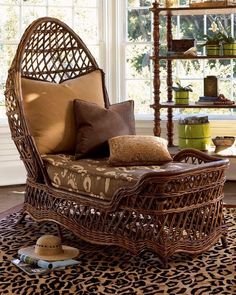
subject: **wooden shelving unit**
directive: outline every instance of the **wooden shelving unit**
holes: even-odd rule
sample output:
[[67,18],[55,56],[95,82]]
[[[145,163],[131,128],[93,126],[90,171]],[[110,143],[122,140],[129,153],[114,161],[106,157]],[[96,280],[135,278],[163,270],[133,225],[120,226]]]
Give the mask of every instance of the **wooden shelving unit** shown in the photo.
[[[182,55],[173,55],[171,56],[159,56],[159,58],[157,59],[164,60],[195,60],[204,59],[213,60],[217,60],[222,59],[220,60],[227,59],[236,59],[236,56],[234,55],[215,56],[205,56],[201,55],[194,57],[189,57]],[[155,56],[151,56],[150,59],[154,60],[156,59]]]
[[[152,6],[151,10],[153,13],[153,55],[150,57],[153,61],[153,70],[154,76],[153,80],[154,96],[154,102],[151,106],[154,110],[154,135],[160,136],[161,132],[160,122],[161,124],[160,113],[160,109],[167,108],[167,135],[168,143],[170,147],[174,146],[173,141],[174,134],[173,133],[174,128],[173,117],[173,109],[176,108],[230,108],[236,109],[236,105],[213,105],[205,104],[207,105],[191,103],[187,105],[178,105],[173,102],[172,92],[171,88],[173,83],[172,78],[172,61],[177,60],[187,60],[208,59],[212,60],[217,59],[236,59],[236,56],[228,55],[230,56],[213,56],[215,57],[203,56],[189,57],[181,55],[172,56],[164,56],[160,55],[160,46],[159,42],[160,34],[160,15],[166,15],[167,37],[167,50],[170,51],[172,38],[172,16],[179,15],[192,15],[215,14],[227,14],[236,13],[236,6],[210,7],[203,8],[195,7],[175,7],[169,8],[163,7],[159,7],[159,3],[155,1]],[[159,66],[161,60],[166,60],[167,66],[167,101],[163,103],[160,99],[161,95],[160,90],[160,73]]]
[[228,105],[224,104],[220,105],[204,104],[199,104],[191,103],[183,105],[184,104],[176,104],[173,102],[168,102],[164,103],[161,103],[156,105],[154,104],[150,106],[155,109],[156,108],[210,108],[214,109],[219,108],[231,108],[236,109],[236,104],[232,105]]

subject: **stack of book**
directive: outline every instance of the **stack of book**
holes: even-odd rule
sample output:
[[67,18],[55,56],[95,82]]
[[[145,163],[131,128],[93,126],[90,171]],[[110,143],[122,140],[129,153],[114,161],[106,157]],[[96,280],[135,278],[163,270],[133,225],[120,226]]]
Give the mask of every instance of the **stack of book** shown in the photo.
[[67,266],[75,265],[79,263],[79,261],[72,259],[63,260],[57,261],[47,261],[39,259],[36,259],[26,255],[20,254],[19,255],[17,259],[13,259],[11,262],[22,270],[29,275],[33,275],[42,274],[54,269],[63,269]]
[[204,96],[200,96],[198,102],[197,100],[196,104],[203,105],[212,105],[217,103],[219,99],[218,97]]

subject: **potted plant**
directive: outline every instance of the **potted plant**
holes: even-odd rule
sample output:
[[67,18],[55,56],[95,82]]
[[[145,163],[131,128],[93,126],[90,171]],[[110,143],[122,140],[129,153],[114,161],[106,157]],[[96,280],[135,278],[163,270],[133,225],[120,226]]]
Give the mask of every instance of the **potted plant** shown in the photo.
[[219,30],[217,25],[214,21],[211,26],[212,27],[208,29],[212,31],[212,34],[204,35],[205,43],[201,46],[206,46],[206,55],[209,56],[219,56],[220,54],[220,49],[222,38],[222,34]]
[[211,36],[205,35],[206,40],[205,44],[202,45],[205,46],[206,46],[206,55],[209,56],[219,56],[220,54],[220,41],[217,36]]
[[230,28],[226,28],[228,29],[222,31],[221,33],[222,41],[223,55],[236,55],[236,41],[234,37],[230,34]]
[[190,84],[186,86],[182,86],[179,80],[175,80],[177,81],[175,82],[177,86],[172,86],[172,90],[174,90],[174,95],[175,103],[178,104],[188,104],[189,102],[189,92],[191,92],[193,91],[191,87],[193,86]]

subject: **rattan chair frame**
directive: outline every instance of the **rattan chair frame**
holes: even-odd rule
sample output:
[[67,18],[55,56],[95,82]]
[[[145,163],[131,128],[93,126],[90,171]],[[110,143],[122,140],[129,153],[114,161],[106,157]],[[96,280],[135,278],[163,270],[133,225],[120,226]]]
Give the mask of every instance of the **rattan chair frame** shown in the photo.
[[[107,245],[118,245],[137,255],[144,250],[152,250],[158,254],[162,262],[166,263],[168,258],[178,251],[193,254],[202,253],[208,249],[222,237],[225,247],[226,243],[225,237],[227,233],[223,212],[223,190],[225,179],[225,171],[228,165],[228,160],[212,157],[202,152],[190,149],[180,152],[174,156],[174,161],[192,163],[197,165],[184,171],[177,170],[170,172],[153,172],[145,174],[133,187],[122,187],[116,191],[110,202],[56,188],[51,185],[46,169],[26,121],[22,98],[21,77],[57,83],[80,76],[95,70],[100,70],[95,60],[86,46],[76,33],[58,19],[46,17],[34,21],[26,30],[20,42],[14,59],[10,68],[6,86],[6,109],[12,136],[27,171],[27,179],[23,215],[28,214],[36,221],[52,221],[72,231],[83,239],[93,243]],[[103,88],[105,105],[109,107],[109,102],[105,84],[104,74],[101,70],[103,79]]]

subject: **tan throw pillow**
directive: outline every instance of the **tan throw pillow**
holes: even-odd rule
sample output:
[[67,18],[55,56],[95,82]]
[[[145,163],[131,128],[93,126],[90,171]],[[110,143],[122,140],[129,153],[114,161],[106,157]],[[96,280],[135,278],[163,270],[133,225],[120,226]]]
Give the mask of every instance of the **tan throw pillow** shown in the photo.
[[102,75],[100,70],[97,70],[90,73],[77,78],[74,78],[61,83],[62,85],[64,84],[68,86],[74,93],[78,99],[82,99],[87,101],[95,103],[101,106],[104,106],[104,99],[102,83]]
[[60,84],[40,81],[22,78],[22,91],[26,116],[31,134],[34,138],[39,151],[42,154],[65,152],[74,152],[76,141],[76,132],[73,105],[73,100],[76,98],[82,98],[90,101],[93,96],[93,101],[101,106],[104,106],[102,87],[101,72],[99,71],[95,71],[81,77],[66,81]]
[[146,165],[160,165],[173,160],[167,148],[167,141],[163,138],[152,136],[144,136],[140,135],[134,136],[119,136],[109,139],[110,156],[109,160],[109,164],[116,166]]
[[122,103],[111,105],[108,109],[98,106],[98,105],[81,100],[75,100],[74,104],[74,108],[76,121],[77,131],[76,158],[88,157],[108,156],[109,154],[108,139],[118,135],[135,134],[134,104],[133,101],[127,101]]

